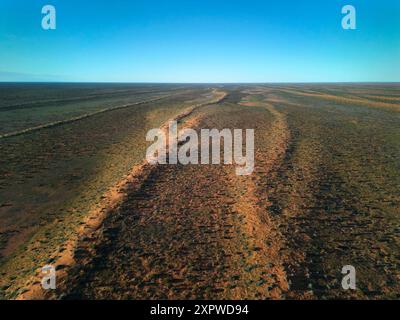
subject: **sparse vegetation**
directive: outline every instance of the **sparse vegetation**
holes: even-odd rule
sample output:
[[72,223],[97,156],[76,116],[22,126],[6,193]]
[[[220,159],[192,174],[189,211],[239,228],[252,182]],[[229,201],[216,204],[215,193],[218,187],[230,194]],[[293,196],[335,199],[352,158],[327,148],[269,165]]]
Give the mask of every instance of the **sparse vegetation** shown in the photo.
[[[125,195],[117,207],[110,209],[100,227],[91,237],[78,239],[74,248],[74,264],[60,267],[66,274],[56,291],[45,294],[44,298],[203,299],[230,299],[399,298],[400,228],[398,216],[400,205],[400,87],[396,85],[313,85],[227,85],[218,89],[229,94],[218,102],[214,101],[217,92],[206,86],[153,87],[139,96],[150,98],[165,94],[160,100],[96,114],[78,121],[1,139],[0,180],[0,245],[2,249],[0,298],[11,299],[29,292],[38,270],[44,263],[55,262],[71,238],[78,237],[77,228],[82,226],[91,208],[104,205],[104,194],[144,158],[146,130],[160,125],[195,105],[202,105],[179,119],[179,126],[189,125],[197,130],[204,128],[255,128],[255,170],[251,176],[235,176],[233,165],[168,165],[152,167],[133,180],[120,192]],[[21,98],[20,107],[35,119],[55,120],[35,111],[51,109],[53,103],[72,111],[82,92],[76,88],[75,99],[50,91],[43,109],[25,97]],[[138,88],[102,89],[84,99],[88,103],[108,100],[115,104],[137,101]],[[357,291],[343,291],[340,286],[342,265],[353,264],[357,270]],[[4,100],[0,106],[0,114],[6,114],[16,105]],[[20,120],[16,128],[6,127],[11,131],[33,125]],[[88,111],[83,103],[74,115]]]

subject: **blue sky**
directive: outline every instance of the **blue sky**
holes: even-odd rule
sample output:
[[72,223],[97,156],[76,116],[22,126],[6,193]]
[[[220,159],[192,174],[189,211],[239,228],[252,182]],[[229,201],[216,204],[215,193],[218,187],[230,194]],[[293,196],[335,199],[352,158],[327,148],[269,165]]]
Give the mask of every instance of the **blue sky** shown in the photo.
[[[0,0],[0,81],[88,81],[133,82],[311,82],[364,81],[400,81],[400,0],[395,0],[306,0],[302,1],[286,0],[275,1],[231,0],[175,0],[89,1],[67,0]],[[43,30],[41,26],[41,7],[47,4],[53,4],[57,11],[57,30]],[[341,8],[348,3],[357,9],[357,30],[343,30],[341,26]]]

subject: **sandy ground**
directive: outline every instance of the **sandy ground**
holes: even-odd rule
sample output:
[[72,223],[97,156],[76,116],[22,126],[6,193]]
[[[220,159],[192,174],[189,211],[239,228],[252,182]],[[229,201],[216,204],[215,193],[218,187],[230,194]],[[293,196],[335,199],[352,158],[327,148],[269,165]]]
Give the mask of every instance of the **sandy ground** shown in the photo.
[[[145,162],[133,169],[130,175],[106,194],[102,205],[90,214],[80,229],[78,239],[70,242],[67,249],[56,262],[58,279],[57,290],[44,292],[37,278],[19,298],[24,299],[275,299],[399,298],[399,227],[398,220],[399,198],[396,192],[396,150],[388,151],[399,120],[396,104],[387,99],[376,104],[364,94],[339,95],[332,89],[327,93],[322,89],[261,88],[220,92],[213,103],[195,105],[175,117],[183,128],[253,128],[255,132],[255,169],[251,176],[236,176],[235,165],[150,165]],[[358,288],[352,292],[341,289],[341,266],[353,263],[357,269]],[[379,100],[382,94],[379,90],[373,97]],[[372,157],[366,146],[375,150]],[[382,166],[379,173],[375,168],[378,163]],[[395,138],[392,147],[399,148]]]

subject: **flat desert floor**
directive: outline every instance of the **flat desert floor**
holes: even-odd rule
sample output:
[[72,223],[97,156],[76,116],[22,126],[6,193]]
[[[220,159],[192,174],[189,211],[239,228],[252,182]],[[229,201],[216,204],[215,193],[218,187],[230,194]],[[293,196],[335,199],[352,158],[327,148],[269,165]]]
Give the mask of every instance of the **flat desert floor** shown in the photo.
[[[1,85],[0,112],[0,299],[372,299],[400,299],[400,84],[390,84],[152,85],[10,85]],[[255,168],[250,176],[235,175],[236,164],[193,165],[149,165],[145,160],[147,130],[163,126],[171,119],[178,120],[179,126],[196,129],[255,129]],[[57,274],[57,290],[41,289],[41,269],[46,263],[55,266]],[[356,290],[342,289],[342,267],[350,264],[356,269]]]

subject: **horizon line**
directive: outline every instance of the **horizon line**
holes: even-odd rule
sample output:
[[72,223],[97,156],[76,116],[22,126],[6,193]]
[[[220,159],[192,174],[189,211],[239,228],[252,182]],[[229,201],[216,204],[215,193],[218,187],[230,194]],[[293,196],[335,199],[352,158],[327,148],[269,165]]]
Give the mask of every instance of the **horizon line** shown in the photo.
[[297,81],[282,81],[250,82],[246,81],[242,82],[175,82],[141,81],[4,81],[0,80],[0,84],[25,84],[23,83],[32,84],[194,84],[248,84],[400,84],[400,81]]

